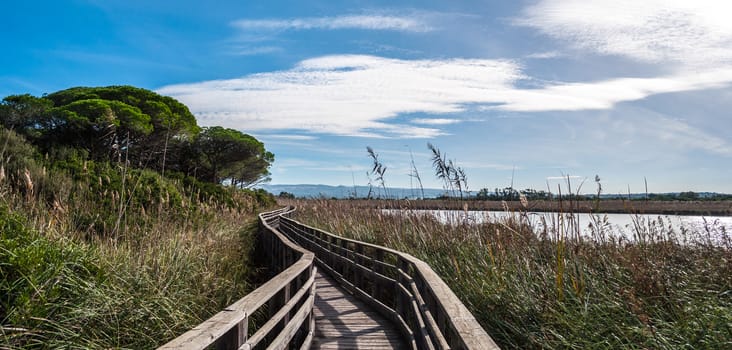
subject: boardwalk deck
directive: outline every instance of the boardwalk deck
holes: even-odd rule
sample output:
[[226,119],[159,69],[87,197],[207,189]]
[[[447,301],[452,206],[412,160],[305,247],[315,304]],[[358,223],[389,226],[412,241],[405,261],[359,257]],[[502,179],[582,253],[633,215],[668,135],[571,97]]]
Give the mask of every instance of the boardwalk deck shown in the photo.
[[[201,350],[214,346],[218,349],[309,349],[432,349],[499,350],[497,346],[468,310],[438,275],[424,262],[408,254],[380,246],[341,237],[303,224],[290,218],[296,208],[288,207],[259,215],[258,249],[262,251],[274,277],[249,294],[195,327],[159,348]],[[257,314],[266,305],[271,319],[260,325],[250,322],[250,316]],[[340,283],[363,299],[358,299],[344,290]],[[335,279],[320,271],[332,272]]]
[[395,325],[364,303],[345,291],[329,276],[318,270],[315,280],[317,290],[314,309],[315,321],[315,332],[311,349],[406,349],[407,345]]

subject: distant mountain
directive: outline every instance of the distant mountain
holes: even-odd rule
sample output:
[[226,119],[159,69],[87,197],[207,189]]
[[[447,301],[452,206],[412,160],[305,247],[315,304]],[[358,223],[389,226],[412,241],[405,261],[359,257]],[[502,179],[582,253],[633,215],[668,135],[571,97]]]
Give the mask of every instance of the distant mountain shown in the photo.
[[[366,198],[370,190],[368,186],[336,186],[307,184],[279,185],[265,184],[260,187],[271,193],[277,195],[283,192],[290,193],[300,198],[337,198],[341,199],[346,198]],[[373,187],[372,194],[373,198],[417,198],[422,196],[420,189],[396,188],[387,188],[385,194],[382,188]],[[424,189],[424,198],[435,198],[445,193],[443,189]]]

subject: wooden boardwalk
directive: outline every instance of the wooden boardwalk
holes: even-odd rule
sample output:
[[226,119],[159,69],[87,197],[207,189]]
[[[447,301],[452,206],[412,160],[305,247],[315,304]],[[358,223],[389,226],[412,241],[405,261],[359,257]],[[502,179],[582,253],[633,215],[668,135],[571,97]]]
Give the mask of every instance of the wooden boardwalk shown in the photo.
[[403,337],[394,324],[372,309],[366,304],[344,290],[328,275],[318,270],[315,278],[316,288],[316,293],[314,309],[315,323],[315,331],[311,349],[406,349],[408,345],[404,342]]
[[[290,218],[296,208],[290,207],[259,214],[259,232],[257,245],[273,277],[258,288],[195,327],[160,347],[166,350],[247,349],[429,349],[500,350],[465,306],[438,275],[424,262],[408,254],[380,246],[341,237],[303,224]],[[269,319],[263,324],[252,322],[253,315],[267,311]]]

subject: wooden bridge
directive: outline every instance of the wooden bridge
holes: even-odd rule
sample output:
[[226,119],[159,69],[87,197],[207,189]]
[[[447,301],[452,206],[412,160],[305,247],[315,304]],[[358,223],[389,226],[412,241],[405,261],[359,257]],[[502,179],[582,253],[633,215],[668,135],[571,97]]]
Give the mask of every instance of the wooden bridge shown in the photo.
[[196,327],[164,345],[160,349],[307,349],[499,349],[494,342],[450,289],[426,263],[407,254],[383,247],[348,239],[307,226],[289,218],[295,209],[291,207],[259,215],[260,229],[257,248],[266,255],[272,278],[260,287]]

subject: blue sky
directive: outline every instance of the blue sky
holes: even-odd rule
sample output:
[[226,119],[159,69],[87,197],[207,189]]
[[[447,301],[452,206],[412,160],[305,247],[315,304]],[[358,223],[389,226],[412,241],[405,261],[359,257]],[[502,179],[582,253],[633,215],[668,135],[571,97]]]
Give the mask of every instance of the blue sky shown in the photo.
[[732,25],[728,18],[732,8],[727,1],[617,0],[454,1],[160,1],[75,0],[71,1],[9,2],[0,16],[0,37],[5,48],[0,58],[0,96],[25,93],[39,95],[74,86],[136,85],[174,97],[187,104],[201,125],[223,125],[257,136],[276,156],[271,183],[366,184],[370,165],[365,146],[372,146],[387,167],[386,185],[410,187],[410,158],[414,160],[426,187],[440,187],[431,170],[427,142],[433,143],[467,172],[470,189],[505,187],[513,181],[516,188],[556,189],[561,177],[570,176],[575,187],[586,179],[583,192],[594,192],[594,176],[599,175],[606,193],[644,192],[644,177],[651,192],[694,190],[732,193]]

